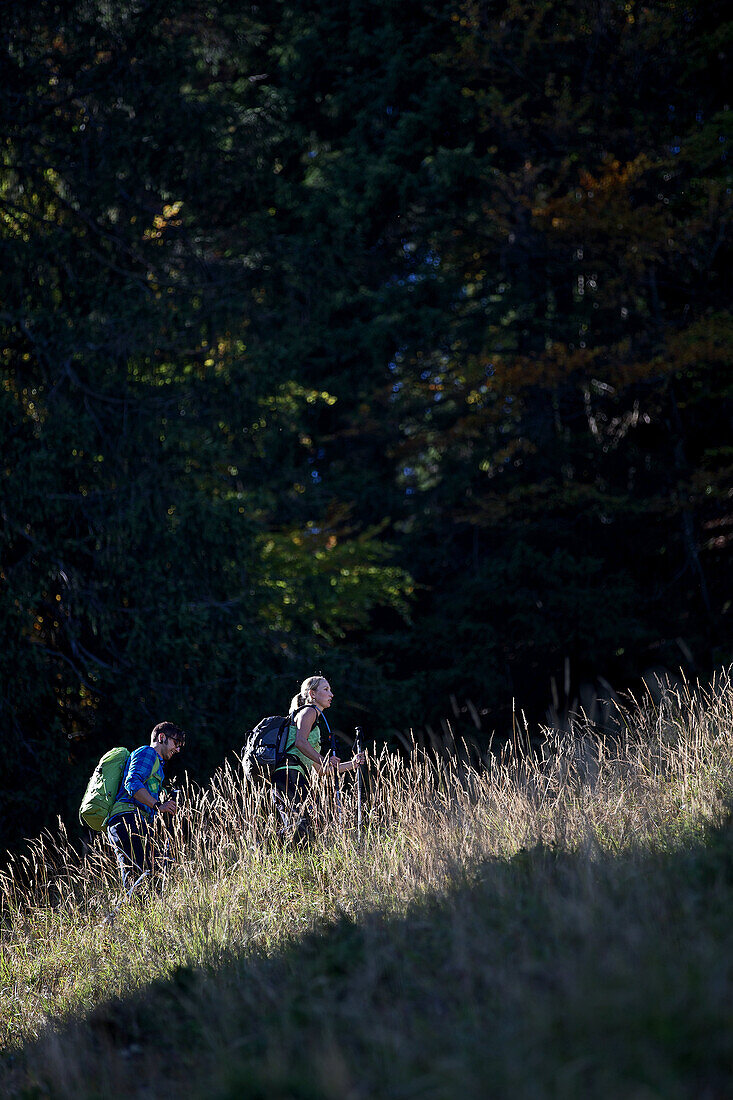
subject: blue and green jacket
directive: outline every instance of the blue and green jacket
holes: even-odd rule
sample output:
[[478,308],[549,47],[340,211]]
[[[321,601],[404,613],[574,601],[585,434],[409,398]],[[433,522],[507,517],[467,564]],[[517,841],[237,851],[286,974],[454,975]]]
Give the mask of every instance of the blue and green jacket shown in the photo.
[[153,746],[147,745],[134,750],[126,761],[119,790],[107,822],[120,813],[136,810],[152,821],[155,813],[154,808],[143,805],[134,798],[134,793],[143,787],[158,801],[164,780],[163,762]]

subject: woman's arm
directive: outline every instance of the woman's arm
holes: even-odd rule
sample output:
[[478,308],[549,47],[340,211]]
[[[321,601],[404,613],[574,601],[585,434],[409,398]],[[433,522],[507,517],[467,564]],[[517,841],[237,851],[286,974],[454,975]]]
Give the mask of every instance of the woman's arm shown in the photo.
[[322,775],[326,769],[326,764],[324,759],[310,743],[308,737],[316,720],[317,712],[316,707],[309,707],[300,712],[295,719],[296,731],[296,737],[294,745],[302,754],[312,760],[317,774]]
[[339,774],[346,772],[355,770],[355,768],[361,765],[365,762],[365,755],[363,751],[354,755],[351,760],[338,763],[338,770]]

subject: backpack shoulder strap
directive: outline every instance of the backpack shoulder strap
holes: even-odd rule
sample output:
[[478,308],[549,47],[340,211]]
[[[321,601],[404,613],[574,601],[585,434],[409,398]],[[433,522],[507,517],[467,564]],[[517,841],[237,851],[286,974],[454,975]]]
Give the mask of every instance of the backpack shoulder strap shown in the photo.
[[292,720],[299,712],[312,707],[320,713],[319,709],[315,704],[311,703],[307,703],[300,706],[296,708],[290,712],[288,717]]
[[325,714],[315,703],[309,703],[297,708],[289,714],[289,719],[291,723],[295,716],[297,714],[301,711],[312,707],[312,708],[316,710],[318,716],[315,722],[318,722],[322,717],[328,732],[332,737],[332,732]]

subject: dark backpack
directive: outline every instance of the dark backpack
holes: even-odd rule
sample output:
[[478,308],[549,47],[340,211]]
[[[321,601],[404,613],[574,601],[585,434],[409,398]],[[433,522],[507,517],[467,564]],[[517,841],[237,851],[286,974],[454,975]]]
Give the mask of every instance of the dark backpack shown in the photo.
[[270,716],[262,719],[248,735],[242,750],[242,759],[246,781],[254,783],[259,783],[265,780],[272,781],[276,770],[284,761],[287,755],[287,744],[289,729],[297,713],[313,704],[307,704],[286,716]]

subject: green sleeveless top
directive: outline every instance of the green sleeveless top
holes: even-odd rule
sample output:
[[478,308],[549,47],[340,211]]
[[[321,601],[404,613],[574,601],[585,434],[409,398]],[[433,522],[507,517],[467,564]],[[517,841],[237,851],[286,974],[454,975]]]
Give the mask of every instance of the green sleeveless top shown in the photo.
[[[283,764],[277,768],[276,772],[292,770],[307,775],[314,766],[314,762],[294,746],[298,732],[295,723],[290,724],[286,746],[287,755]],[[308,736],[308,742],[317,752],[321,752],[321,732],[316,721]]]

